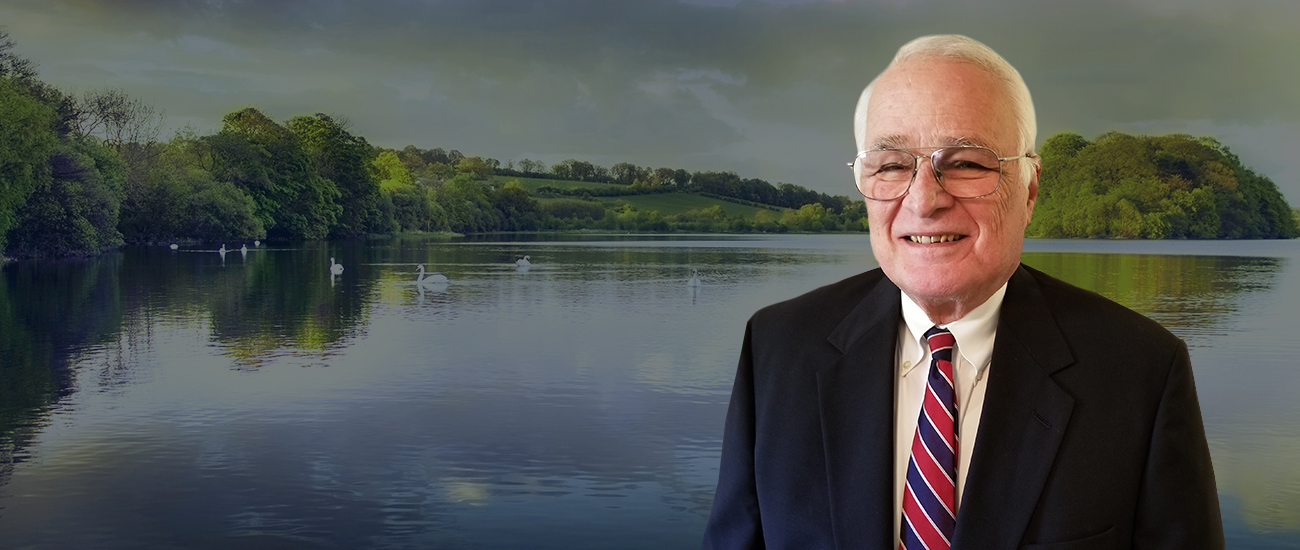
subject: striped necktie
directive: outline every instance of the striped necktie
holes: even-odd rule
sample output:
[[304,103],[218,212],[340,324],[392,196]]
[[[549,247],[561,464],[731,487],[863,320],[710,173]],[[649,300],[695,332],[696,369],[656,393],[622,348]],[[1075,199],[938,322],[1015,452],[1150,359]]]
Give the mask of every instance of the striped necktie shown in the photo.
[[903,514],[899,550],[949,550],[955,526],[956,498],[955,488],[957,439],[955,429],[956,410],[954,397],[952,351],[956,340],[948,330],[934,327],[924,334],[929,343],[932,358],[927,379],[927,387],[913,440],[907,471],[903,502]]

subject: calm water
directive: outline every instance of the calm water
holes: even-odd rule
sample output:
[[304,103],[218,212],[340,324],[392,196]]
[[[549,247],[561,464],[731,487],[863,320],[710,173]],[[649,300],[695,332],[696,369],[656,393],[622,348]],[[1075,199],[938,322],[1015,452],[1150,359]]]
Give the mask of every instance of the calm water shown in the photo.
[[[722,424],[745,321],[755,309],[875,266],[866,236],[791,236],[752,238],[665,238],[595,237],[521,241],[375,240],[217,254],[214,250],[133,249],[96,259],[6,265],[0,278],[0,548],[224,548],[238,545],[273,548],[691,548],[699,545],[716,478]],[[1300,340],[1291,332],[1300,322],[1300,242],[1104,242],[1032,241],[1025,263],[1109,296],[1162,322],[1190,343],[1231,549],[1300,548],[1300,368]],[[449,276],[451,285],[428,289],[413,284],[417,263]],[[696,267],[705,286],[692,293],[684,283]],[[347,268],[332,280],[326,269],[332,256]],[[513,261],[526,253],[535,265],[521,273]]]

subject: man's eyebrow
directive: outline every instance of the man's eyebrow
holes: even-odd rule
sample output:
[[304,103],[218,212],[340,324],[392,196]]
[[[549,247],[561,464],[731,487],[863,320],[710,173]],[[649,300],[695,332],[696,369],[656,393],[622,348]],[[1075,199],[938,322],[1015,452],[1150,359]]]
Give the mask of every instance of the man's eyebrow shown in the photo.
[[959,137],[953,137],[948,140],[948,146],[974,146],[987,147],[986,143],[964,136]]
[[900,134],[893,134],[878,137],[873,143],[870,148],[871,150],[886,149],[906,149],[908,141],[907,138]]

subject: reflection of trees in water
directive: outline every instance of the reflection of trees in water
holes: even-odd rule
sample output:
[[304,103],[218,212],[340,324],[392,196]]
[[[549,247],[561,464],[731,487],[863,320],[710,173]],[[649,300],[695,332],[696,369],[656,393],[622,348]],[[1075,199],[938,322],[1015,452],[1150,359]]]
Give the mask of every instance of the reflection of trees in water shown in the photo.
[[239,368],[256,368],[272,350],[288,348],[326,354],[363,322],[368,284],[362,265],[350,265],[352,279],[332,286],[327,269],[329,253],[325,249],[279,253],[260,250],[243,257],[230,252],[223,261],[216,253],[193,252],[179,253],[154,249],[135,249],[88,259],[19,262],[4,266],[0,284],[0,485],[6,483],[14,464],[21,460],[21,450],[40,430],[53,404],[82,387],[109,388],[123,383],[154,349],[153,336],[162,323],[205,325]]
[[374,285],[361,262],[342,257],[337,258],[348,267],[344,275],[332,278],[327,269],[331,253],[324,249],[306,251],[278,252],[257,251],[248,255],[242,268],[206,272],[195,282],[176,285],[183,288],[189,286],[203,289],[198,301],[201,309],[210,318],[213,338],[223,344],[226,354],[234,358],[236,367],[243,369],[257,369],[271,352],[285,348],[325,356],[364,323],[367,297]]
[[[75,385],[73,366],[89,347],[111,341],[118,336],[123,312],[117,283],[123,261],[122,254],[110,254],[91,260],[67,260],[12,263],[0,271],[0,486],[7,482],[14,465],[24,460],[22,449],[40,431],[51,408],[59,399],[72,392]],[[112,367],[101,376],[113,377]]]
[[1037,253],[1023,254],[1024,263],[1077,286],[1097,292],[1159,322],[1172,332],[1188,341],[1189,346],[1205,345],[1210,338],[1223,332],[1238,316],[1242,293],[1271,292],[1287,261],[1281,258],[1249,257],[1071,253]]

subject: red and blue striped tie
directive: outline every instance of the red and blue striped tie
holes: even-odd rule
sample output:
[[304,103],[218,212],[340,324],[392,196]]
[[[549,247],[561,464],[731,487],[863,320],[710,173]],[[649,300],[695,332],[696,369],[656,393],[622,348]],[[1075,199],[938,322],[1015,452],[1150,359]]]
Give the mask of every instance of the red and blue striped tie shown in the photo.
[[932,359],[927,379],[927,388],[913,441],[906,477],[903,501],[903,514],[899,550],[949,550],[955,526],[956,498],[955,484],[957,440],[955,428],[956,411],[954,395],[952,351],[956,340],[948,330],[935,327],[925,333],[931,352]]

